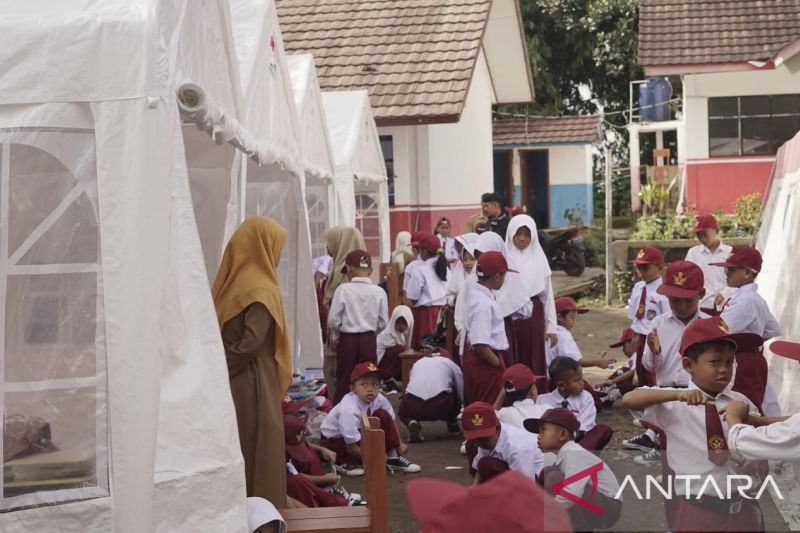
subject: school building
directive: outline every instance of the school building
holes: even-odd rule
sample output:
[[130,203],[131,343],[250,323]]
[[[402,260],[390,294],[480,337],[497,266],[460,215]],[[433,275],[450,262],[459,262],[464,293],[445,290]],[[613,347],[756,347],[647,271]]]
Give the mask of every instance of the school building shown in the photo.
[[464,231],[467,218],[480,209],[480,194],[493,190],[492,105],[500,103],[525,103],[533,101],[533,84],[517,0],[457,0],[441,3],[400,0],[366,0],[341,3],[330,0],[284,0],[276,2],[286,50],[292,53],[313,53],[322,91],[367,89],[387,166],[391,235],[406,229],[432,231],[437,216],[450,216],[456,232]]
[[523,206],[540,228],[562,226],[577,218],[587,224],[591,223],[593,215],[593,155],[600,118],[596,116],[564,116],[560,117],[516,117],[495,120],[493,124],[494,164],[494,191],[502,192],[510,205]]
[[639,39],[639,61],[648,77],[668,77],[679,100],[676,111],[664,122],[635,120],[628,126],[631,136],[632,198],[636,208],[640,174],[644,174],[640,161],[650,155],[639,153],[640,135],[654,132],[660,136],[669,131],[677,132],[677,173],[683,182],[686,203],[702,212],[717,210],[732,211],[734,201],[742,195],[765,191],[777,150],[800,129],[800,1],[764,0],[757,2],[718,2],[714,0],[684,0],[665,3],[657,0],[642,0],[640,6]]

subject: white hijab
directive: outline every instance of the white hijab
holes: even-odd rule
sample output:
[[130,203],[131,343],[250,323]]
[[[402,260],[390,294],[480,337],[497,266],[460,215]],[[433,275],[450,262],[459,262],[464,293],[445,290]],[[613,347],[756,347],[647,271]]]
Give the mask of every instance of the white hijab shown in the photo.
[[[386,349],[396,346],[403,346],[407,348],[411,348],[411,335],[414,325],[414,320],[412,310],[407,306],[403,305],[399,305],[394,308],[388,324],[377,336],[377,361],[379,364],[385,353]],[[399,318],[403,318],[409,326],[404,334],[396,331],[396,323]]]
[[395,248],[391,255],[391,261],[398,264],[400,273],[403,273],[405,268],[405,255],[413,255],[413,250],[410,244],[412,236],[408,231],[401,231],[396,235]]
[[[522,278],[519,273],[508,272],[505,278],[505,281],[501,289],[495,292],[496,298],[504,317],[508,317],[522,308],[530,304],[530,298],[527,294]],[[502,238],[497,234],[493,232],[487,232],[479,235],[475,245],[475,250],[484,253],[490,251],[499,252],[506,256],[506,250]]]
[[[463,292],[466,281],[475,277],[474,268],[470,273],[466,273],[460,260],[453,269],[453,271],[448,281],[448,288],[447,288],[449,303],[452,303],[451,297],[455,299],[456,314],[458,311],[460,298]],[[474,255],[474,246],[479,234],[475,233],[468,233],[458,236],[454,239],[466,250],[472,255]]]
[[278,529],[280,533],[286,533],[287,527],[283,518],[273,504],[267,500],[259,497],[248,497],[246,501],[248,516],[249,531],[254,532],[260,527],[274,521],[278,521],[280,525]]
[[[505,244],[507,258],[512,269],[518,270],[525,286],[529,297],[535,297],[545,291],[550,282],[551,272],[548,261],[543,251],[538,239],[537,229],[535,221],[528,215],[517,215],[512,218],[508,225]],[[531,233],[531,242],[526,249],[520,250],[513,244],[513,237],[521,227],[527,227]]]

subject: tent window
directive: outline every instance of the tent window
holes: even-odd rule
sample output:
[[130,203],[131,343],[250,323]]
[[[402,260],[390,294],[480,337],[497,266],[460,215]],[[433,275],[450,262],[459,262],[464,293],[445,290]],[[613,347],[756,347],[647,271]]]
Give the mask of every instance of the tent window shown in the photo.
[[[380,242],[381,244],[379,200],[380,192],[377,184],[357,182],[357,188],[355,196],[356,214],[356,228],[360,231],[364,238],[367,250],[371,257],[380,259],[381,255]],[[376,190],[370,190],[373,186]]]
[[0,130],[0,292],[5,310],[0,317],[0,366],[2,370],[3,456],[4,470],[0,510],[7,511],[25,507],[108,496],[107,429],[105,337],[99,231],[97,221],[97,188],[94,133],[88,130],[48,129]]
[[800,95],[765,95],[757,96],[708,98],[709,130],[709,153],[711,157],[761,155],[775,155],[780,146],[794,136],[800,128]]
[[388,190],[389,206],[395,206],[395,178],[394,167],[393,144],[393,137],[390,135],[384,135],[379,137],[382,151],[386,168],[386,172],[388,180]]

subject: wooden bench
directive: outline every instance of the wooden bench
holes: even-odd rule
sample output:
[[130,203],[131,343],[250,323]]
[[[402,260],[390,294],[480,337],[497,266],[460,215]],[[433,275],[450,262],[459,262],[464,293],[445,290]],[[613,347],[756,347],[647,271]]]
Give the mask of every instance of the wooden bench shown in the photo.
[[385,435],[379,424],[378,418],[368,416],[362,412],[362,439],[360,444],[366,480],[366,497],[368,506],[291,509],[284,509],[280,511],[287,525],[288,532],[364,533],[388,533],[387,483],[385,441]]

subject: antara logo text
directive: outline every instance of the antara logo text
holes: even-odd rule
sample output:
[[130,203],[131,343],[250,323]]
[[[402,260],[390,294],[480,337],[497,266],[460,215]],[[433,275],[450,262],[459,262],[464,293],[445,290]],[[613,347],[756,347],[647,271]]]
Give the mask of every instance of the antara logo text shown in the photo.
[[[692,499],[699,499],[705,496],[727,500],[738,498],[753,500],[759,500],[769,487],[772,487],[772,492],[778,499],[783,500],[783,495],[772,476],[768,474],[753,496],[751,489],[755,489],[753,477],[746,475],[727,475],[722,488],[715,476],[687,475],[668,476],[663,482],[658,476],[646,475],[645,480],[644,493],[631,475],[627,475],[621,484],[615,498],[620,498],[627,487],[641,500],[651,498],[654,488],[664,499],[672,499],[676,489],[683,487],[682,494],[690,494],[690,487],[694,482],[702,481],[700,489]],[[677,497],[685,497],[678,494]]]

